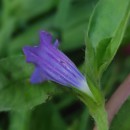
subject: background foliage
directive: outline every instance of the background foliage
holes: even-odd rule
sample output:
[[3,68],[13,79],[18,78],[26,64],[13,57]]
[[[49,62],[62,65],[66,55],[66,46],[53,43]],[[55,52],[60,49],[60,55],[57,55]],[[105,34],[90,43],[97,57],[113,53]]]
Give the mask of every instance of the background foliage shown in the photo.
[[[62,50],[69,56],[82,71],[84,74],[84,70],[82,70],[85,56],[85,40],[86,30],[88,26],[88,21],[93,10],[95,6],[98,1],[96,0],[24,0],[0,0],[0,112],[0,130],[44,130],[42,129],[49,130],[55,129],[58,130],[88,130],[92,129],[93,125],[93,119],[89,116],[88,111],[82,103],[72,95],[68,89],[56,84],[48,82],[40,85],[31,85],[29,82],[29,77],[33,70],[33,66],[25,63],[25,59],[22,52],[22,47],[25,45],[35,45],[39,42],[39,38],[38,34],[39,30],[45,30],[51,32],[55,37],[59,39],[61,43],[60,48]],[[130,69],[129,65],[130,63],[130,44],[129,46],[130,38],[130,22],[129,22],[120,48],[113,61],[105,73],[101,82],[103,94],[106,95],[106,99],[110,99],[109,98],[119,85],[129,73]],[[129,110],[130,106],[130,100],[129,98],[115,118],[110,129],[113,130],[117,129],[120,130],[129,130],[130,128],[129,122],[130,122]],[[110,20],[118,14],[114,14],[115,9],[120,12],[124,13],[122,3],[120,0],[117,7],[113,9],[113,13],[110,13]],[[89,37],[90,35],[93,30],[89,30]],[[92,35],[92,42],[94,37],[96,37]],[[108,28],[112,28],[112,26],[108,26]],[[118,21],[114,21],[115,24]],[[64,92],[61,90],[64,89]],[[102,63],[98,63],[99,65]]]

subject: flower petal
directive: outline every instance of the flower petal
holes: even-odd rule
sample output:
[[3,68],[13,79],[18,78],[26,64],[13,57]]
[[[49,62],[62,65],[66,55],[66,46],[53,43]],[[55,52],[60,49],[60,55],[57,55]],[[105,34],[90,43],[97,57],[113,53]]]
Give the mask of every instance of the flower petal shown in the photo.
[[44,31],[41,31],[40,34],[40,45],[42,46],[46,44],[47,45],[48,44],[52,44],[52,35],[51,34]]
[[25,46],[23,49],[23,51],[26,56],[26,61],[30,63],[30,62],[35,63],[35,59],[36,55],[35,52],[37,52],[38,47],[36,45],[35,47]]
[[31,79],[31,83],[36,84],[37,83],[41,83],[46,80],[47,80],[43,73],[42,73],[40,68],[36,67],[36,68],[32,75],[30,81]]
[[57,49],[59,46],[59,41],[57,39],[54,43],[54,45]]
[[91,92],[87,84],[87,82],[85,78],[80,72],[77,68],[75,64],[62,52],[58,49],[59,43],[57,39],[54,43],[53,45],[52,42],[52,35],[44,31],[41,31],[40,34],[40,45],[36,47],[31,47],[27,46],[23,48],[24,53],[26,56],[27,62],[32,62],[36,67],[36,68],[31,78],[31,82],[34,83],[40,83],[46,80],[50,80],[66,86],[73,86],[83,91],[87,91],[87,92],[91,93]]

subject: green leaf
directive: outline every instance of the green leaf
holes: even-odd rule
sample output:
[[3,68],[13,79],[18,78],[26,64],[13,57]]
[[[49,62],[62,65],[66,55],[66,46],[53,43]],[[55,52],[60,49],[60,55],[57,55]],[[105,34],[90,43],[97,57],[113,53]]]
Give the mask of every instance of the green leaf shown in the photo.
[[80,125],[79,123],[79,130],[85,130],[87,126],[88,129],[89,121],[89,114],[87,109],[85,109],[82,114],[81,117],[81,119],[79,121]]
[[24,23],[31,18],[33,18],[38,15],[41,14],[43,14],[47,12],[56,6],[58,2],[58,0],[52,1],[54,0],[36,0],[38,1],[32,0],[14,0],[13,2],[9,1],[4,0],[6,1],[3,2],[4,9],[3,14],[2,14],[5,21],[8,20],[12,17],[16,19],[17,21],[17,22],[21,23],[24,22]]
[[60,114],[58,110],[57,112],[56,105],[52,103],[46,103],[48,104],[43,104],[37,107],[36,108],[33,112],[31,117],[30,126],[30,130],[36,130],[38,127],[38,130],[59,130],[63,129],[61,130],[66,130],[67,128],[66,124]]
[[36,0],[21,0],[23,8],[22,6],[22,8],[19,12],[16,17],[21,19],[22,18],[23,23],[24,21],[29,19],[32,18],[33,18],[39,15],[40,14],[44,14],[48,12],[52,9],[56,7],[59,0],[54,0],[56,1],[52,0],[40,0],[34,1]]
[[[72,1],[70,5],[70,1],[66,2],[68,1],[61,2],[63,7],[65,2],[67,5],[66,10],[63,10],[63,8],[59,10],[61,12],[57,12],[55,19],[56,19],[57,23],[56,23],[59,28],[60,26],[59,30],[60,28],[62,32],[62,38],[61,49],[65,51],[69,51],[73,49],[76,49],[83,46],[85,42],[84,38],[85,30],[85,29],[88,25],[89,18],[91,13],[93,9],[95,4],[96,4],[97,0],[92,0],[94,1],[88,0],[81,0],[80,2],[78,1]],[[85,12],[87,13],[84,13]],[[64,14],[66,15],[63,15]],[[62,18],[63,17],[65,18]]]
[[[125,1],[119,0],[100,0],[95,9],[91,17],[87,34],[86,43],[87,48],[86,51],[86,73],[88,77],[90,80],[99,85],[100,80],[103,73],[107,66],[109,65],[113,58],[116,53],[119,46],[120,45],[123,38],[126,27],[128,21],[130,9],[130,1],[128,0],[123,0]],[[117,5],[118,3],[118,7]]]
[[[67,20],[65,21],[64,25],[61,26],[63,26],[63,30],[67,30],[66,31],[69,29],[72,29],[77,27],[78,26],[83,26],[81,25],[86,23],[87,24],[86,27],[87,27],[89,19],[90,16],[93,10],[93,9],[95,6],[98,0],[79,0],[81,1],[77,0],[76,0],[72,1],[72,2],[70,6],[69,11],[67,16]],[[83,31],[84,33],[85,29],[85,27]],[[85,12],[87,13],[84,13]]]
[[30,118],[31,114],[31,110],[28,111],[24,110],[26,111],[23,110],[21,111],[12,111],[9,113],[10,117],[9,115],[10,119],[9,130],[28,130],[29,126]]
[[123,41],[123,44],[129,44],[130,38],[130,20],[129,20],[127,28],[125,34]]
[[72,0],[60,0],[58,7],[58,9],[55,19],[55,26],[58,27],[56,26],[61,27],[65,24],[65,23],[67,20],[67,16],[69,12],[70,5]]
[[40,106],[35,107],[35,109],[27,111],[11,111],[10,118],[10,123],[9,130],[36,130],[38,127],[38,130],[53,130],[51,129],[58,130],[66,130],[67,127],[66,124],[60,114],[56,107],[56,104],[50,103],[49,101],[49,103],[38,105]]
[[65,51],[68,51],[72,49],[76,49],[83,46],[84,44],[84,30],[83,32],[84,28],[88,25],[85,23],[81,23],[81,24],[73,28],[71,28],[67,30],[66,29],[63,33],[63,37],[62,42],[64,44],[61,44],[60,48]]
[[50,96],[50,95],[54,94],[56,87],[55,89],[54,84],[50,83],[46,83],[48,82],[38,85],[31,85],[29,81],[29,77],[30,77],[33,70],[33,67],[29,64],[26,63],[25,60],[24,56],[16,56],[18,57],[6,58],[0,61],[0,69],[1,67],[0,74],[0,111],[11,110],[23,110],[30,109],[37,105],[45,102]]

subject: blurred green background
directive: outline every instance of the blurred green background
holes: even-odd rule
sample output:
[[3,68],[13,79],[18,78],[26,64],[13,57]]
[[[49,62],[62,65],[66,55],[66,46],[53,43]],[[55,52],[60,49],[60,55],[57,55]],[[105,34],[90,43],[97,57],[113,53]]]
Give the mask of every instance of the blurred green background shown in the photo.
[[[25,64],[25,59],[22,52],[22,47],[25,45],[35,45],[39,43],[39,30],[45,30],[51,32],[55,38],[59,39],[60,43],[60,48],[80,69],[83,72],[85,49],[85,36],[90,16],[98,0],[0,0],[0,112],[0,130],[70,130],[91,130],[94,124],[93,119],[89,116],[88,111],[85,107],[68,89],[56,84],[52,83],[45,83],[40,85],[34,86],[29,84],[29,78],[33,70],[33,66]],[[102,84],[102,92],[106,97],[107,101],[111,95],[130,72],[130,25],[130,21],[129,23],[122,44],[115,58],[105,73],[103,77]],[[129,110],[130,106],[130,100],[129,98],[117,115],[112,123],[111,130],[130,130],[130,114]]]

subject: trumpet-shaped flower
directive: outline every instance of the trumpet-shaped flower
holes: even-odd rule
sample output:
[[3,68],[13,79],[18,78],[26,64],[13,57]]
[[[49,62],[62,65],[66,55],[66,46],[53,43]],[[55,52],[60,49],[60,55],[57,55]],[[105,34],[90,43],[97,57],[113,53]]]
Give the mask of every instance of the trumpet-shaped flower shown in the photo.
[[31,83],[40,83],[45,81],[46,80],[54,81],[55,82],[65,86],[72,86],[82,91],[86,92],[90,94],[91,92],[88,86],[85,78],[79,71],[73,62],[63,53],[58,49],[59,43],[57,39],[54,43],[53,45],[52,42],[52,35],[44,31],[41,31],[40,34],[40,42],[39,46],[35,46],[33,47],[29,46],[25,46],[23,49],[23,51],[26,56],[26,61],[30,63],[30,62],[34,64],[35,65],[35,69],[31,77]]

